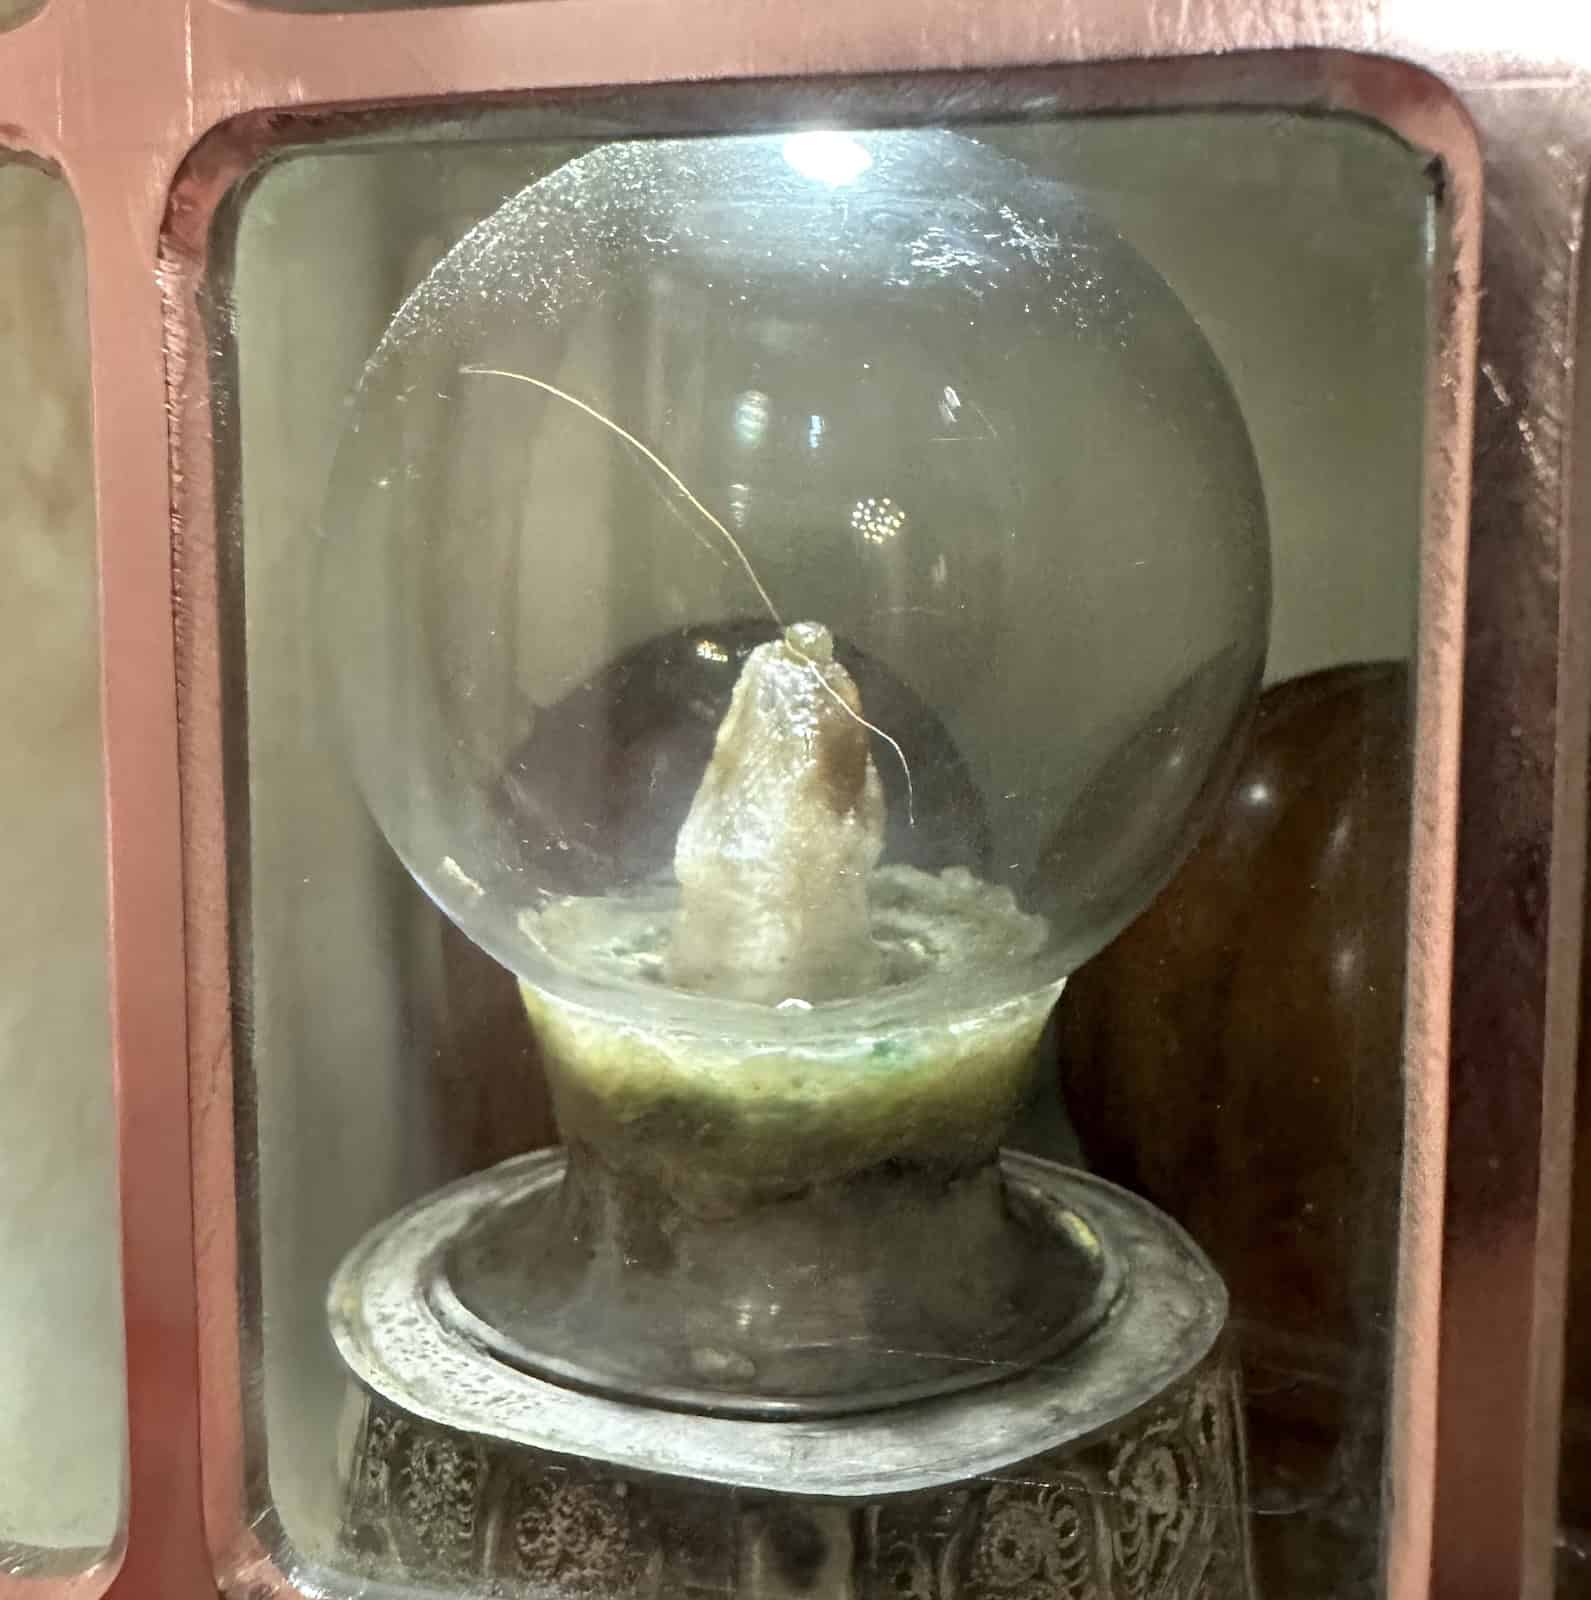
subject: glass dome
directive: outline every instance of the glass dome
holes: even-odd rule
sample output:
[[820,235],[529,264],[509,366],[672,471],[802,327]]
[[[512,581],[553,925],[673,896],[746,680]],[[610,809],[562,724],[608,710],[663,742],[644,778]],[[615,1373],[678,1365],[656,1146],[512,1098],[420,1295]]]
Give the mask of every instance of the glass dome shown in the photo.
[[880,1039],[1028,997],[1036,1005],[1144,906],[1181,859],[1228,774],[1264,664],[1271,588],[1263,498],[1246,430],[1220,364],[1165,281],[1070,192],[964,136],[912,131],[618,142],[581,156],[512,199],[464,239],[411,294],[367,367],[338,458],[324,529],[324,631],[361,782],[379,824],[417,879],[462,929],[556,1009],[748,1043]]

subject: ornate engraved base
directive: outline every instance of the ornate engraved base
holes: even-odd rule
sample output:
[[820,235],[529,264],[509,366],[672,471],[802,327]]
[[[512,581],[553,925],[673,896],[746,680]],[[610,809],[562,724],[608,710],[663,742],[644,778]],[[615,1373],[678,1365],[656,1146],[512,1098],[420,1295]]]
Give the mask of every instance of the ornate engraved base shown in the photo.
[[428,1200],[383,1226],[345,1262],[331,1293],[332,1330],[355,1379],[359,1413],[347,1469],[343,1545],[365,1575],[504,1597],[587,1596],[604,1600],[666,1600],[708,1592],[732,1600],[1253,1600],[1242,1429],[1224,1338],[1225,1294],[1210,1265],[1169,1219],[1122,1190],[1031,1157],[1006,1155],[1007,1173],[1064,1199],[1094,1230],[1121,1267],[1121,1289],[1104,1321],[1061,1360],[1017,1369],[985,1387],[853,1416],[777,1421],[682,1413],[579,1392],[508,1366],[463,1339],[429,1306],[427,1265],[482,1207],[511,1199],[553,1156],[508,1163]]
[[657,1600],[699,1592],[756,1597],[822,1596],[850,1600],[1243,1600],[1254,1593],[1248,1553],[1241,1426],[1231,1371],[1218,1353],[1167,1394],[1087,1444],[1025,1464],[1018,1473],[918,1494],[845,1503],[626,1478],[595,1463],[563,1464],[406,1417],[375,1398],[366,1398],[349,1486],[344,1535],[348,1550],[371,1572],[507,1595],[600,1595],[606,1600]]

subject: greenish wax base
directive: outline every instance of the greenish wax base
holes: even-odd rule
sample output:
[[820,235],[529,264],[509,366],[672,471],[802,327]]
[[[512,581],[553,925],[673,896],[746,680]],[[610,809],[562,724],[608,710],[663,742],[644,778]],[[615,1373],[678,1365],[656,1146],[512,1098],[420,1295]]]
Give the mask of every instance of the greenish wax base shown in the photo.
[[521,984],[524,1003],[543,1050],[564,1141],[583,1146],[615,1171],[661,1183],[682,1205],[718,1208],[840,1180],[892,1162],[957,1171],[990,1161],[1032,1082],[1035,1048],[1059,985],[950,1020],[852,1038],[819,1035],[772,1046],[716,1035],[670,1032],[635,1018],[584,1007]]

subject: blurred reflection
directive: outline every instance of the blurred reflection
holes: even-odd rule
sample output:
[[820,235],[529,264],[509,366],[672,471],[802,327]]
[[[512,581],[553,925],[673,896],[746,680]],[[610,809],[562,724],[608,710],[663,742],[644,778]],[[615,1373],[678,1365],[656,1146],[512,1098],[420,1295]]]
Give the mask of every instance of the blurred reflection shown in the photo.
[[1208,834],[1163,895],[1113,946],[1074,976],[1058,1010],[1062,1092],[1090,1166],[1164,1205],[1206,1246],[1230,1287],[1247,1390],[1256,1545],[1264,1592],[1281,1596],[1371,1594],[1377,1553],[1386,1345],[1392,1302],[1402,1084],[1401,1049],[1411,727],[1406,668],[1387,663],[1333,669],[1277,685],[1262,698],[1250,747]]
[[0,771],[0,1065],[0,1570],[81,1570],[109,1549],[119,1528],[125,1404],[117,1252],[112,1091],[107,1017],[94,547],[82,245],[77,213],[65,185],[29,168],[3,167],[0,174],[0,542],[6,569],[0,589],[0,721],[7,747]]

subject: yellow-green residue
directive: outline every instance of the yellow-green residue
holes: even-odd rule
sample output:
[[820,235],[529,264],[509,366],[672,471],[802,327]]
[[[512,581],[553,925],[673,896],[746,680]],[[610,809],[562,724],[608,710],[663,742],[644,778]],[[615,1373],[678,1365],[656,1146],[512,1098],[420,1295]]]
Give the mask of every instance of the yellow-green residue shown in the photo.
[[544,1052],[565,1140],[585,1143],[617,1166],[687,1188],[697,1183],[781,1189],[844,1177],[893,1160],[958,1167],[974,1164],[990,1156],[1029,1087],[1035,1045],[1054,995],[1046,991],[959,1018],[852,1039],[753,1045],[727,1037],[676,1034],[573,1005],[522,984],[524,1002]]

